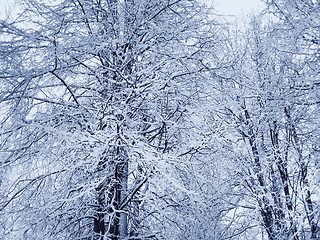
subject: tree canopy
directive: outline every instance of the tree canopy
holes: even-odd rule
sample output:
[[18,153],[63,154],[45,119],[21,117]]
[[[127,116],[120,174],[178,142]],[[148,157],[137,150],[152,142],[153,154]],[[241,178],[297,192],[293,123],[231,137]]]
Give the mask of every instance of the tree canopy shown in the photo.
[[197,0],[28,0],[20,2],[16,15],[0,22],[0,239],[81,239],[85,240],[182,239],[247,239],[292,240],[319,239],[319,180],[318,175],[319,133],[319,3],[315,1],[265,0],[265,10],[254,16],[250,16],[245,28],[237,29],[225,22],[209,8]]

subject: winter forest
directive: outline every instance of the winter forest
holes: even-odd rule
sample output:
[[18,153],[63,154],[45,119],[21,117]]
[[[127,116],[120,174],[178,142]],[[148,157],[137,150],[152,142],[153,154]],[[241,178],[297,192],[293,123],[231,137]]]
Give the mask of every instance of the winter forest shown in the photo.
[[241,27],[231,24],[213,8],[198,0],[23,0],[16,7],[15,12],[0,21],[0,240],[7,240],[267,240],[299,240],[320,239],[320,0],[262,0],[263,10],[242,20]]

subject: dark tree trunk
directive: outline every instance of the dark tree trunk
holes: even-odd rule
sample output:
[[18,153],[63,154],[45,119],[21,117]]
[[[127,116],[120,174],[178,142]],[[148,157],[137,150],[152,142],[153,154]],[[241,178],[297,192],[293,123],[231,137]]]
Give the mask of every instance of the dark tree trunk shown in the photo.
[[100,186],[96,189],[98,196],[97,203],[98,207],[96,210],[95,218],[94,221],[94,225],[93,229],[95,234],[95,239],[98,240],[103,240],[105,233],[105,225],[104,218],[105,216],[104,211],[105,201],[104,194],[104,190],[102,186]]

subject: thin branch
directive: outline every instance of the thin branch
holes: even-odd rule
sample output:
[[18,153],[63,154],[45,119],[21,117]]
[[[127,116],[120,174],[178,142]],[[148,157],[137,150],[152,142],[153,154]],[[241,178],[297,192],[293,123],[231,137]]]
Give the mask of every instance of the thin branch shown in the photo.
[[53,71],[50,71],[50,73],[54,75],[54,76],[60,80],[67,89],[76,103],[78,104],[76,105],[80,105],[77,99],[72,91],[65,81]]

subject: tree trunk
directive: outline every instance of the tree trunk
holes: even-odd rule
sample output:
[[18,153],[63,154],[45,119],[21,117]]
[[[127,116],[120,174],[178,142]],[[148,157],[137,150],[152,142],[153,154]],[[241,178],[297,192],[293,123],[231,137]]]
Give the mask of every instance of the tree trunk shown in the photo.
[[300,147],[300,143],[298,137],[295,126],[293,125],[290,113],[290,108],[286,107],[285,106],[284,111],[288,120],[289,130],[294,142],[296,150],[297,150],[299,157],[300,169],[301,175],[300,183],[302,187],[307,189],[304,197],[304,202],[305,210],[310,227],[311,231],[311,239],[319,239],[320,237],[320,230],[318,225],[315,219],[314,214],[313,204],[311,199],[311,195],[309,183],[307,177],[307,173],[308,169],[306,164],[303,162],[302,155],[302,151]]
[[269,238],[269,240],[276,240],[276,232],[274,228],[275,222],[274,223],[273,209],[271,205],[269,200],[266,195],[267,191],[266,190],[266,183],[262,172],[260,158],[258,149],[256,143],[256,137],[252,125],[250,116],[248,110],[244,108],[245,124],[248,128],[248,135],[250,147],[253,155],[254,161],[254,171],[258,180],[259,186],[253,186],[253,188],[257,192],[255,193],[257,198],[260,209],[261,217],[262,215],[263,224],[265,228]]

